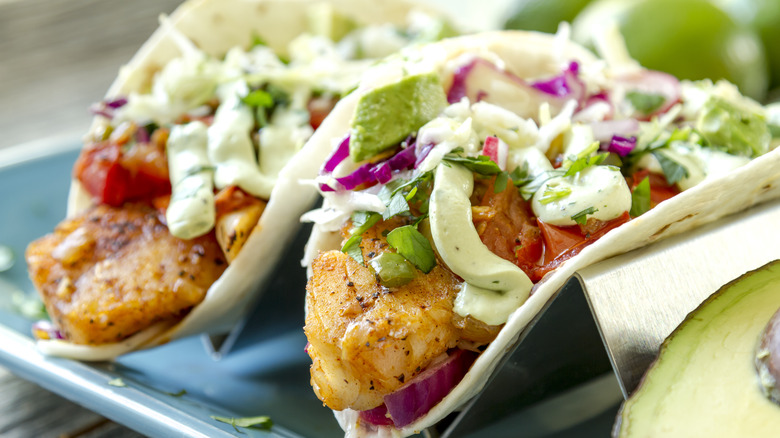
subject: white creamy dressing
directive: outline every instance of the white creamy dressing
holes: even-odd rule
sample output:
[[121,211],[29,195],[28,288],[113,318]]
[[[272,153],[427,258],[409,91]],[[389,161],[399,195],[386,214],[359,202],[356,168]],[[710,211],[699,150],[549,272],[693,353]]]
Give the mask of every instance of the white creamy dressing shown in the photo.
[[249,88],[243,79],[221,85],[218,89],[218,93],[221,103],[217,110],[212,124],[208,129],[209,144],[208,148],[209,158],[215,167],[215,185],[219,189],[234,185],[257,197],[268,199],[276,179],[262,174],[261,175],[258,165],[255,149],[251,137],[251,132],[255,122],[251,109],[241,102],[241,96],[245,96],[249,92]]
[[167,151],[172,192],[170,202],[166,212],[166,220],[170,231],[174,236],[185,239],[191,239],[207,233],[215,225],[215,201],[213,191],[213,171],[207,155],[207,126],[201,122],[196,121],[183,125],[175,125],[171,130],[167,146]]
[[[572,217],[590,208],[595,208],[595,211],[587,216],[604,221],[615,219],[631,208],[631,193],[624,178],[619,169],[609,166],[592,166],[568,177],[554,177],[545,182],[535,194],[532,200],[532,208],[538,219],[545,223],[558,226],[568,226],[578,224]],[[568,195],[549,202],[541,201],[547,192],[570,191]]]
[[[676,183],[680,190],[687,190],[707,179],[716,178],[748,163],[751,158],[733,155],[707,147],[703,147],[697,144],[681,142],[671,142],[670,146],[657,152],[673,160],[685,168],[688,175]],[[647,154],[639,163],[640,167],[661,173],[658,161],[653,155]]]
[[471,206],[469,198],[473,190],[473,174],[461,166],[440,164],[436,169],[433,189],[430,200],[430,226],[434,245],[438,253],[449,269],[465,280],[455,300],[454,311],[463,317],[469,315],[488,324],[496,325],[505,323],[511,313],[526,301],[530,294],[533,284],[526,274],[514,264],[495,255],[482,243],[472,221]]

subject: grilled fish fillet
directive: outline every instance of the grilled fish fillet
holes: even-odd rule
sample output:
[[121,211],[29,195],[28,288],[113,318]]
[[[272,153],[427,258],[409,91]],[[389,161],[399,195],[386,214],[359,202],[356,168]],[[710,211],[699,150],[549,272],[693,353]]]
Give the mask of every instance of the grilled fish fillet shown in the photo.
[[[374,272],[340,251],[330,251],[320,255],[312,264],[312,275],[307,286],[307,312],[305,330],[309,343],[307,350],[313,362],[311,369],[311,382],[318,397],[329,407],[336,410],[348,408],[359,410],[371,409],[382,404],[384,396],[396,390],[420,372],[436,358],[457,345],[462,336],[461,328],[453,323],[454,313],[452,309],[460,279],[440,264],[427,274],[420,273],[413,281],[399,288],[389,289],[378,284]],[[389,249],[383,231],[394,228],[400,224],[389,221],[377,225],[364,234],[362,247],[365,261]]]
[[54,323],[69,341],[79,344],[100,344],[120,341],[158,322],[177,321],[204,298],[207,291],[228,265],[213,233],[191,240],[183,240],[173,237],[161,220],[157,210],[141,204],[125,204],[121,209],[102,205],[89,209],[79,216],[67,219],[58,225],[52,234],[42,237],[28,246],[26,256],[30,277],[38,290]]

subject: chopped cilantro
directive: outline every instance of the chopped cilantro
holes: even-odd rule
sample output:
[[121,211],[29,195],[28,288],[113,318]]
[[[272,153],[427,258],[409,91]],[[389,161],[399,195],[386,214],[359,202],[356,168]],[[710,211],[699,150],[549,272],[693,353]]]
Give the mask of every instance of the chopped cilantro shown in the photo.
[[527,162],[524,162],[522,166],[516,167],[509,175],[514,185],[519,187],[529,183],[535,179],[531,175],[529,170],[529,166]]
[[656,150],[652,152],[658,161],[669,184],[674,184],[683,179],[689,176],[688,170],[681,164],[669,157],[668,155],[664,154],[662,150]]
[[272,420],[267,416],[248,417],[240,418],[212,416],[210,417],[214,420],[229,424],[234,427],[235,430],[240,433],[238,427],[242,427],[247,428],[251,427],[265,430],[269,430],[272,428],[273,424]]
[[260,107],[269,108],[273,106],[274,100],[272,96],[269,92],[259,89],[250,92],[245,96],[241,99],[243,103],[249,106],[254,107]]
[[571,160],[571,163],[568,167],[564,176],[572,176],[581,171],[587,168],[601,164],[609,155],[608,153],[603,153],[592,156],[577,157],[573,160]]
[[570,187],[562,187],[560,188],[548,188],[543,192],[541,197],[539,198],[539,202],[544,205],[548,204],[553,202],[564,198],[570,195],[572,191]]
[[630,212],[631,217],[637,217],[650,210],[651,203],[649,178],[645,177],[634,189],[632,192],[632,202]]
[[404,195],[400,192],[398,192],[389,199],[389,201],[386,201],[386,210],[382,214],[382,218],[386,220],[398,215],[404,214],[409,212],[410,210],[408,203]]
[[587,222],[587,215],[591,215],[599,210],[594,207],[590,207],[570,217],[578,224],[581,225],[585,225]]
[[664,96],[660,94],[650,93],[644,93],[636,91],[631,91],[626,94],[626,98],[630,101],[632,105],[636,110],[644,115],[650,115],[661,107],[666,100]]
[[362,265],[364,261],[360,245],[362,241],[362,237],[359,235],[354,235],[347,240],[341,250],[343,252],[347,254],[360,264]]
[[378,222],[382,215],[374,212],[361,211],[357,211],[352,214],[353,227],[350,231],[351,236],[360,235],[364,233]]
[[165,392],[165,394],[166,394],[173,397],[180,397],[187,394],[187,390],[183,389],[179,391],[174,393],[175,392]]
[[500,193],[505,190],[508,183],[509,178],[509,174],[503,170],[502,172],[498,173],[495,180],[494,187],[494,193]]
[[408,225],[392,230],[387,236],[387,240],[391,247],[395,248],[399,254],[408,260],[424,273],[428,273],[436,266],[436,262],[433,250],[429,241],[412,225]]
[[489,157],[482,155],[475,157],[467,157],[451,153],[444,156],[443,159],[444,162],[460,164],[473,172],[482,175],[495,175],[501,173],[501,170],[496,163],[492,161]]

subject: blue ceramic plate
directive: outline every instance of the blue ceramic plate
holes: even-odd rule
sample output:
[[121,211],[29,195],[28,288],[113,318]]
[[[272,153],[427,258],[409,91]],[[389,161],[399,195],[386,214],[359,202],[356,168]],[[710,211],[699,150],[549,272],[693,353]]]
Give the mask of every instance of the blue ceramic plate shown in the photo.
[[[149,436],[187,436],[220,437],[224,436],[339,437],[343,435],[332,414],[314,395],[309,384],[309,359],[304,350],[306,340],[302,332],[305,273],[298,263],[309,229],[303,228],[277,270],[280,274],[268,285],[255,309],[246,321],[229,354],[219,360],[211,358],[199,337],[190,338],[148,351],[129,354],[113,363],[90,364],[42,356],[35,348],[30,332],[32,321],[9,309],[10,296],[15,290],[35,295],[27,275],[22,253],[29,242],[49,232],[64,217],[71,169],[78,153],[79,143],[75,140],[67,143],[0,151],[0,244],[11,247],[16,255],[16,265],[0,275],[0,363],[19,376],[37,383],[100,414]],[[571,396],[559,402],[530,408],[525,416],[533,436],[564,437],[607,436],[614,417],[613,407],[588,416],[572,428],[538,425],[539,416],[563,414],[563,418],[581,410]],[[227,424],[212,420],[211,415],[227,417],[270,416],[275,424],[270,431],[242,428],[238,430]],[[489,431],[490,436],[519,436],[515,425],[510,429]],[[616,391],[616,386],[608,383],[590,391]],[[127,385],[123,387],[110,385],[109,381],[119,378]]]

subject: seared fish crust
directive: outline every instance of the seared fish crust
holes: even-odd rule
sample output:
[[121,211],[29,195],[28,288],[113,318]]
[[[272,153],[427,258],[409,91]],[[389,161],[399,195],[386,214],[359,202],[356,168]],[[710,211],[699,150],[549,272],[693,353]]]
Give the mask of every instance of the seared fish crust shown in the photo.
[[[440,264],[428,274],[420,274],[410,283],[392,290],[379,285],[372,271],[340,251],[330,251],[320,255],[312,264],[313,274],[307,286],[307,313],[305,330],[309,343],[307,350],[313,362],[311,369],[312,385],[319,398],[332,409],[341,410],[347,408],[362,410],[370,409],[382,404],[384,396],[400,388],[404,383],[418,374],[437,357],[456,345],[459,339],[459,328],[453,325],[453,303],[460,280]],[[394,228],[389,221],[376,226],[363,235],[363,251],[366,261],[389,249],[381,231]]]
[[223,273],[228,265],[213,233],[191,240],[174,238],[160,219],[158,210],[141,204],[127,204],[118,209],[104,205],[91,208],[79,216],[66,219],[56,227],[53,233],[39,239],[28,246],[26,256],[30,277],[38,290],[54,323],[69,341],[79,344],[102,344],[120,341],[158,322],[177,322],[194,306],[202,301],[208,289]]

